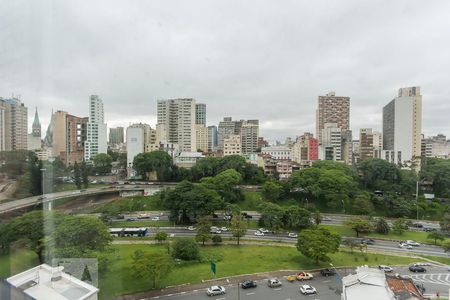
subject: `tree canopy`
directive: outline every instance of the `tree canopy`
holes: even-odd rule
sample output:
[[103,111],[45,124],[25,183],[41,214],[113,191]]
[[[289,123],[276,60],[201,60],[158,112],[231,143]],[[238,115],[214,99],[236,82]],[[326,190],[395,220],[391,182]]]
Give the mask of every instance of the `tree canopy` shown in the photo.
[[325,228],[319,228],[310,229],[306,229],[300,232],[298,237],[297,248],[301,253],[307,257],[314,259],[317,265],[321,261],[325,262],[330,261],[328,254],[337,252],[338,251],[341,239],[339,235],[333,234]]

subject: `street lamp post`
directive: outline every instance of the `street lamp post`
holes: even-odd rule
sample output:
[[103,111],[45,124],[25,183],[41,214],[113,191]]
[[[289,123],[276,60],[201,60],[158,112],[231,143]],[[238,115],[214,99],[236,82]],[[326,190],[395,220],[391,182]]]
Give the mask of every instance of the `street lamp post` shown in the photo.
[[416,184],[416,217],[417,221],[419,220],[419,216],[418,203],[418,194],[419,186],[419,182],[417,179]]
[[52,203],[50,202],[46,202],[45,193],[45,173],[46,169],[44,168],[40,169],[40,170],[42,173],[42,192],[43,208],[44,210],[48,210],[51,211],[52,209]]

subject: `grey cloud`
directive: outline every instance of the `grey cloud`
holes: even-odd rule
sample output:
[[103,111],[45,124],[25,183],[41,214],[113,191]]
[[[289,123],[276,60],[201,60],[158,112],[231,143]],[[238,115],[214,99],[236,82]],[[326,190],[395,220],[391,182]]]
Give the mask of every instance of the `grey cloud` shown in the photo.
[[28,107],[38,106],[43,122],[47,122],[51,109],[62,109],[76,115],[86,115],[89,94],[98,94],[104,99],[106,117],[109,125],[126,125],[135,121],[155,123],[157,98],[192,97],[207,104],[209,124],[217,123],[223,116],[261,119],[262,134],[272,139],[298,135],[305,131],[314,132],[316,97],[334,89],[338,95],[351,96],[351,125],[355,133],[361,127],[381,128],[381,108],[395,96],[400,86],[421,85],[423,94],[423,131],[428,134],[444,133],[450,136],[447,116],[449,112],[447,87],[449,80],[450,3],[446,1],[297,1],[106,1],[43,1],[7,0],[0,3],[0,82],[0,95],[20,94]]

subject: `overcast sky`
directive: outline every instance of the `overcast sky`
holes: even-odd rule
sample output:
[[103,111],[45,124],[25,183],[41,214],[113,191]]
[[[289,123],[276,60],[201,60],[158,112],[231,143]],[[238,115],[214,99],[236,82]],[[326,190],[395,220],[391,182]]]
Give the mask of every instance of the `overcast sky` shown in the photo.
[[331,91],[351,98],[351,125],[356,139],[359,128],[366,127],[381,129],[382,107],[396,95],[399,87],[419,85],[423,90],[423,132],[427,135],[443,133],[450,137],[450,1],[360,1],[278,1],[232,1],[154,0],[100,1],[47,1],[1,0],[0,6],[0,96],[5,97],[18,93],[29,109],[30,124],[37,105],[45,133],[52,109],[63,110],[78,116],[87,116],[89,95],[98,94],[104,100],[106,121],[110,127],[141,121],[154,125],[156,121],[156,100],[181,97],[192,98],[207,104],[207,125],[217,124],[224,115],[238,119],[260,119],[261,134],[272,140],[299,135],[306,131],[314,132],[317,97]]

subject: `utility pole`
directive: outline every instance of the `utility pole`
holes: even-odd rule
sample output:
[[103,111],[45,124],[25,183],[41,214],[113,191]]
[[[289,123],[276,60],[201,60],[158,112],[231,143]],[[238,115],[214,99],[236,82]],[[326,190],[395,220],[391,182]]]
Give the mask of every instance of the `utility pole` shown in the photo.
[[416,184],[416,219],[418,222],[419,218],[418,202],[418,196],[419,186],[419,182],[417,179]]

